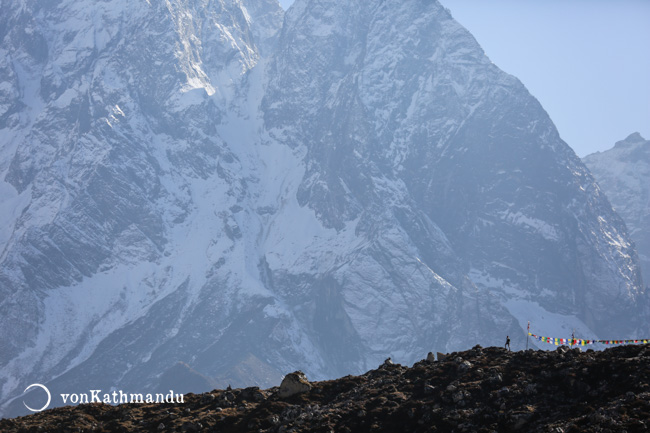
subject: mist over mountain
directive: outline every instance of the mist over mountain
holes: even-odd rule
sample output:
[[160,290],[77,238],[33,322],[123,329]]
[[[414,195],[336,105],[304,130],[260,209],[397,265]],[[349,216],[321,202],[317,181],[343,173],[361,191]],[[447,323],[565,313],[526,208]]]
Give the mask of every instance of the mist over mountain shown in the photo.
[[624,220],[628,228],[631,238],[635,243],[639,255],[642,274],[646,285],[650,280],[650,142],[646,140],[638,133],[630,134],[625,140],[618,141],[613,148],[604,152],[599,152],[586,156],[583,161],[591,171],[616,211]]
[[193,383],[272,386],[287,372],[300,369],[316,380],[369,370],[388,357],[410,364],[431,350],[449,351],[502,343],[507,333],[522,348],[528,319],[549,333],[578,331],[582,337],[619,338],[648,331],[648,301],[633,246],[625,226],[576,154],[562,141],[545,111],[520,82],[491,63],[473,37],[436,1],[360,2],[297,0],[285,15],[276,0],[195,0],[108,2],[11,0],[4,2],[0,25],[0,264],[0,402],[4,416],[25,412],[20,397],[27,384],[44,382],[53,393],[108,389],[169,389],[180,369]]

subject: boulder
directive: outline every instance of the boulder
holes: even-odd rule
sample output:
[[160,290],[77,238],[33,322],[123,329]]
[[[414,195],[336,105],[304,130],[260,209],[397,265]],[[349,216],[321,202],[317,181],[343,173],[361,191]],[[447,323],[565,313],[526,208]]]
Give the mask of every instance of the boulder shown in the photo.
[[296,371],[285,376],[280,386],[279,393],[279,398],[287,398],[297,394],[305,393],[309,391],[312,387],[306,377],[304,373],[300,371]]
[[464,373],[471,369],[472,368],[472,364],[469,361],[465,360],[458,365],[458,368],[459,372]]

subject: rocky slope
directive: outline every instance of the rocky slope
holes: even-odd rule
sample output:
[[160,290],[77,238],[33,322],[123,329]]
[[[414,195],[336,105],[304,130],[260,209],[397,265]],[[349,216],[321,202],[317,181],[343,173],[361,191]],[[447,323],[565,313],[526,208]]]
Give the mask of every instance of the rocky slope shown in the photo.
[[639,254],[642,273],[646,285],[650,280],[650,141],[646,140],[638,133],[633,133],[624,140],[617,142],[613,149],[603,152],[598,152],[587,156],[582,160],[590,170],[607,196],[613,207],[625,222]]
[[562,347],[552,352],[536,351],[508,352],[504,349],[476,347],[471,350],[451,354],[441,362],[420,361],[410,368],[401,365],[385,364],[360,376],[348,376],[333,381],[313,382],[302,393],[281,397],[283,387],[263,390],[257,388],[217,390],[200,395],[186,395],[183,404],[127,404],[116,406],[93,404],[55,409],[25,417],[0,421],[0,429],[5,432],[68,431],[176,431],[187,432],[211,429],[222,432],[387,432],[402,431],[425,432],[446,431],[501,432],[642,432],[647,431],[650,417],[650,349],[646,346],[619,347],[597,352]]
[[23,414],[22,392],[29,383],[45,383],[54,394],[113,387],[128,391],[169,389],[179,374],[206,391],[211,384],[277,384],[283,372],[303,369],[314,380],[363,372],[388,357],[412,364],[423,352],[501,343],[506,333],[522,345],[527,320],[550,335],[569,335],[572,328],[585,338],[626,338],[648,328],[648,298],[641,281],[636,255],[623,224],[578,158],[559,137],[549,117],[521,83],[492,64],[472,36],[436,1],[386,1],[298,0],[284,17],[276,0],[71,1],[8,0],[0,17],[0,111],[0,369],[0,414]]

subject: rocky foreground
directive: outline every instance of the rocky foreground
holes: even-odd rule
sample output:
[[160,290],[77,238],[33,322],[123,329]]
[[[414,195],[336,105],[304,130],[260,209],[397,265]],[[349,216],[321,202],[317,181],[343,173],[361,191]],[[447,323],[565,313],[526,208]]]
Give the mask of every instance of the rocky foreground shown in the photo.
[[477,346],[468,351],[453,353],[440,361],[420,361],[410,368],[389,362],[361,376],[347,376],[336,380],[309,383],[299,373],[288,375],[281,386],[265,390],[255,388],[220,390],[198,395],[185,394],[185,403],[172,405],[140,404],[113,406],[101,404],[91,404],[54,409],[26,417],[0,420],[1,432],[163,431],[274,432],[362,432],[368,431],[405,432],[509,432],[644,432],[650,430],[650,346],[619,346],[601,352],[561,347],[554,352],[534,351],[509,352],[500,348]]

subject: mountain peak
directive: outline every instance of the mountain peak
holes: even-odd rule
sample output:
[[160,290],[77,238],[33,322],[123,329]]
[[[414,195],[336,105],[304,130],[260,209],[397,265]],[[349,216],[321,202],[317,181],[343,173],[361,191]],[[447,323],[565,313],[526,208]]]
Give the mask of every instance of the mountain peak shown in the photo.
[[623,140],[616,143],[616,146],[623,145],[627,145],[646,142],[647,141],[643,138],[639,132],[634,132],[628,136]]

